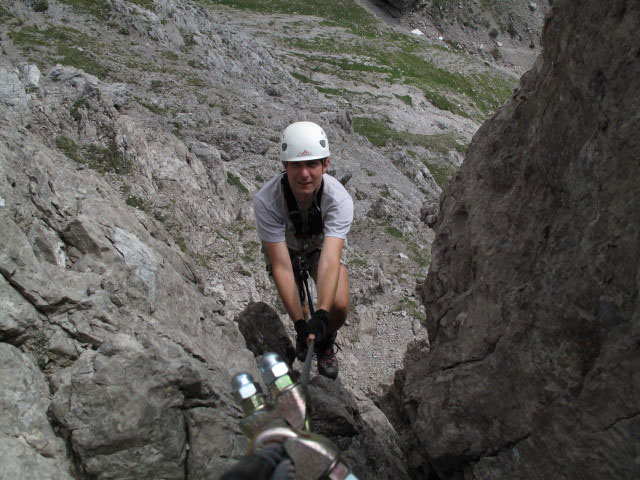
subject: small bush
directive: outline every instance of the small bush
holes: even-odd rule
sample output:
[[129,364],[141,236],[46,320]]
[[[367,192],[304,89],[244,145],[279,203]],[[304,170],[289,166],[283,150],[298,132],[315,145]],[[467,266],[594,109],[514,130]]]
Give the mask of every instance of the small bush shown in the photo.
[[44,12],[48,10],[49,6],[48,1],[46,0],[39,0],[34,4],[33,9],[36,12]]
[[489,36],[494,39],[498,37],[499,33],[497,29],[495,28],[494,28],[489,31]]
[[80,122],[81,118],[82,118],[79,109],[87,106],[87,104],[86,100],[82,99],[77,99],[73,104],[70,110],[70,114],[73,119],[77,122]]
[[138,210],[148,211],[148,207],[143,199],[139,197],[132,195],[126,199],[126,204],[135,208],[140,209]]

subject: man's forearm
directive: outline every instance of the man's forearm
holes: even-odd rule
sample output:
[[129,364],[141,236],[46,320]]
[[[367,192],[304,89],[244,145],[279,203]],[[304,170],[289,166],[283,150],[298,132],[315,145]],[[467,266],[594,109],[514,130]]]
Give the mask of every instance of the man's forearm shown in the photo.
[[317,299],[318,309],[322,309],[329,312],[334,302],[340,273],[340,258],[343,246],[343,240],[336,238],[326,237],[323,243],[322,251],[319,260],[318,265],[316,286],[318,299]]
[[289,269],[274,265],[272,271],[275,284],[285,309],[294,322],[304,318],[304,315],[302,309],[293,271]]

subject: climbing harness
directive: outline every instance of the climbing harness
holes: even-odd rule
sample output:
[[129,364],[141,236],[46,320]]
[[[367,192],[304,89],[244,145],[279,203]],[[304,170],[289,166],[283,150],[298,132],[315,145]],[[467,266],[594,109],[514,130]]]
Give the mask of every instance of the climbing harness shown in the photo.
[[324,179],[318,190],[308,211],[304,212],[299,210],[297,202],[289,184],[287,175],[285,172],[281,179],[281,183],[288,211],[289,217],[295,228],[295,237],[301,240],[308,240],[311,236],[323,233],[323,225],[321,207],[321,202],[324,184]]

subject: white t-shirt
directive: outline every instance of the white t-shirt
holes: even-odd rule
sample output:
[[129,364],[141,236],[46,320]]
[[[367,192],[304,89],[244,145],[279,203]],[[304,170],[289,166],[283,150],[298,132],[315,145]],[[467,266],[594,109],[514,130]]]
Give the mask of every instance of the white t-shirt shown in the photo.
[[[258,235],[262,241],[271,242],[277,242],[286,241],[288,248],[298,251],[303,249],[302,241],[295,237],[295,227],[289,217],[285,198],[281,182],[283,174],[279,174],[267,182],[256,194],[253,201],[254,214],[256,218]],[[320,207],[323,221],[323,234],[316,235],[308,242],[321,245],[323,236],[336,237],[346,240],[353,218],[353,200],[342,184],[337,179],[325,173],[323,177],[324,183]]]

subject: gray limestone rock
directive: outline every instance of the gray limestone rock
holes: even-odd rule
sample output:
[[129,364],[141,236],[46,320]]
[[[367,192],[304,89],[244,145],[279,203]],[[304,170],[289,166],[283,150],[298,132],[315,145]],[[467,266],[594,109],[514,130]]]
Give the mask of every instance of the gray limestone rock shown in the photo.
[[247,307],[236,319],[239,328],[246,341],[247,348],[257,357],[269,352],[274,352],[279,354],[283,360],[292,365],[295,359],[295,349],[277,312],[268,305],[262,302],[251,302]]
[[598,1],[556,2],[544,30],[544,54],[524,77],[514,97],[478,130],[461,170],[442,196],[430,273],[421,290],[427,310],[431,349],[409,358],[403,397],[418,443],[413,452],[435,468],[440,478],[537,478],[626,479],[639,477],[640,385],[640,327],[638,311],[638,247],[640,239],[639,138],[640,79],[636,26],[640,21],[638,2],[621,0],[607,4]]
[[10,479],[40,478],[50,480],[75,478],[70,474],[74,466],[67,457],[65,443],[55,433],[47,417],[47,410],[51,400],[48,385],[45,377],[31,358],[13,346],[6,343],[0,343],[0,408],[2,412],[0,419],[0,454],[3,459],[0,477]]
[[312,430],[328,437],[341,450],[342,455],[358,478],[367,479],[388,478],[407,479],[411,478],[407,472],[403,453],[400,449],[398,435],[381,410],[369,399],[343,386],[339,379],[334,381],[318,375],[311,380],[309,387],[312,417]]

